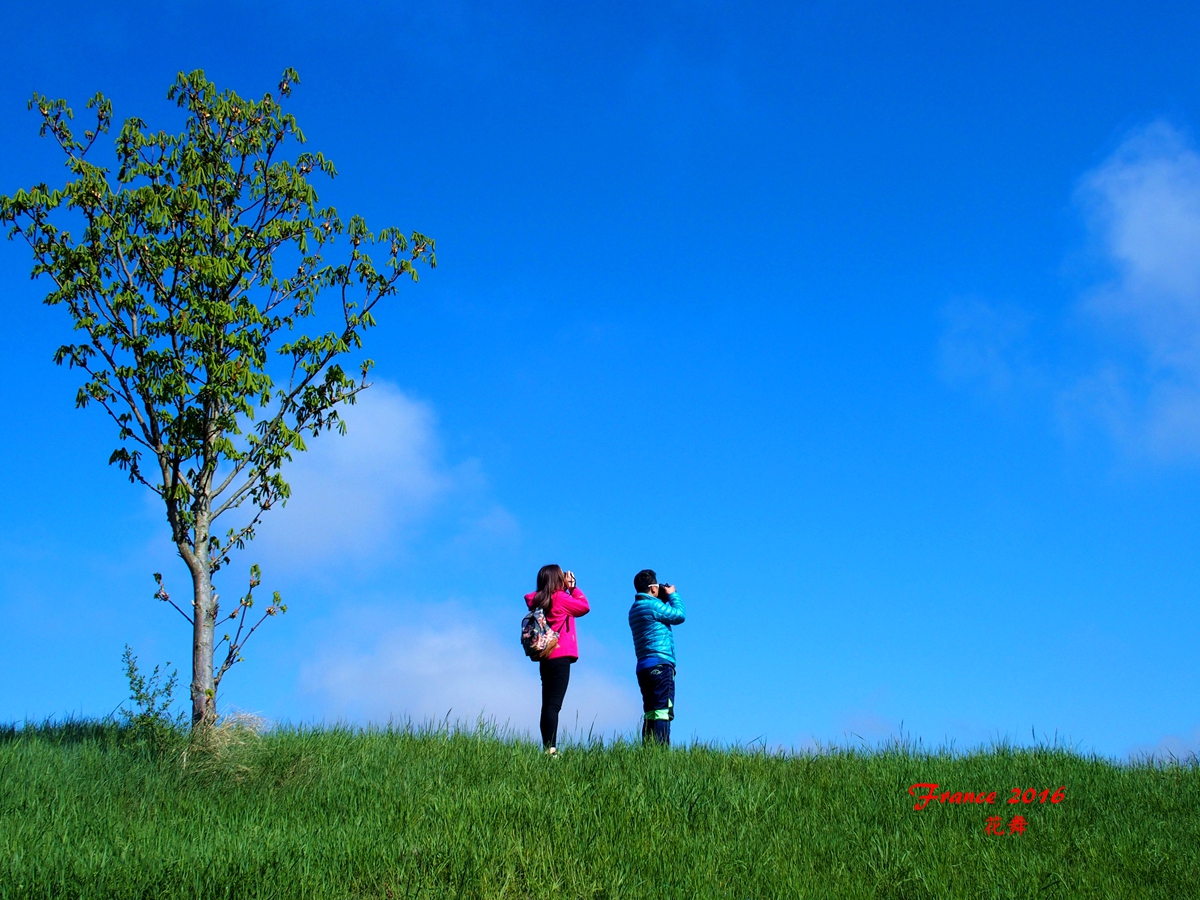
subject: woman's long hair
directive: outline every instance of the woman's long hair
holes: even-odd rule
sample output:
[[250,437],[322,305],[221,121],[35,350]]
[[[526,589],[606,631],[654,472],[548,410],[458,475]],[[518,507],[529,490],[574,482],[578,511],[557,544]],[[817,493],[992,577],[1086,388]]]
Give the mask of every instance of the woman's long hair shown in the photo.
[[553,594],[558,591],[564,591],[566,587],[566,580],[564,571],[560,566],[552,564],[541,567],[538,573],[536,584],[536,595],[534,601],[534,605],[548,612],[551,606]]

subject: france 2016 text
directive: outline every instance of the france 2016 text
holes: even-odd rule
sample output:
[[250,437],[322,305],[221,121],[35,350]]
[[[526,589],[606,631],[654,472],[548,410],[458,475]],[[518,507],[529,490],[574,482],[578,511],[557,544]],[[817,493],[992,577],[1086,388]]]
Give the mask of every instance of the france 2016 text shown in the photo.
[[[914,810],[924,809],[933,799],[940,803],[961,804],[995,804],[998,791],[982,792],[945,791],[938,794],[939,783],[915,783],[909,787],[908,791],[917,801]],[[1037,788],[1014,788],[1006,802],[1010,804],[1039,802],[1057,804],[1065,798],[1065,784],[1056,790],[1044,789],[1039,792]],[[918,789],[926,789],[927,793],[917,795]]]

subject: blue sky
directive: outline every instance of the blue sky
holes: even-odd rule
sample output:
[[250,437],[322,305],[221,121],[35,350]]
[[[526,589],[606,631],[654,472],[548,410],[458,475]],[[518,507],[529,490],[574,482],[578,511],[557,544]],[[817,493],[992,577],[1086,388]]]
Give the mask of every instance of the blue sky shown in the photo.
[[[492,716],[521,731],[535,728],[537,677],[516,644],[522,596],[546,561],[573,568],[592,602],[563,716],[571,727],[630,733],[640,715],[626,617],[634,571],[649,565],[679,584],[690,616],[679,630],[678,736],[798,747],[909,735],[935,745],[1058,737],[1107,755],[1200,751],[1200,517],[1200,77],[1195,66],[1200,10],[1192,4],[614,3],[575,8],[533,3],[358,4],[338,12],[305,4],[209,3],[203,15],[146,4],[10,4],[1,15],[11,50],[0,61],[0,192],[66,175],[24,104],[35,90],[82,105],[98,89],[155,128],[180,121],[164,93],[178,71],[197,68],[244,95],[271,91],[286,65],[301,72],[291,105],[309,139],[340,171],[320,192],[343,213],[434,235],[440,264],[383,311],[367,345],[379,378],[341,438],[323,437],[291,472],[296,495],[218,588],[229,597],[253,560],[291,608],[257,635],[223,686],[223,704],[290,722]],[[119,656],[128,641],[145,663],[187,660],[187,624],[152,596],[155,570],[179,593],[187,583],[157,507],[105,464],[115,436],[96,412],[74,410],[75,379],[49,359],[69,333],[64,311],[44,307],[23,245],[0,244],[7,454],[0,485],[1,720],[109,713],[125,696]]]

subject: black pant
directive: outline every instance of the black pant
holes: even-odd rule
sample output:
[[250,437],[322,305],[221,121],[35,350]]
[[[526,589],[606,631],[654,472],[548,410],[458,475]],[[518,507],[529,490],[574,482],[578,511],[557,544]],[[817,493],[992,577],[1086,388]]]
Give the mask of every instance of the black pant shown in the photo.
[[642,733],[643,743],[653,742],[670,745],[670,724],[674,717],[675,677],[675,665],[661,663],[653,667],[636,671],[636,677],[642,694],[644,716]]
[[573,660],[569,658],[557,658],[549,660],[544,660],[539,663],[542,686],[542,703],[540,721],[540,730],[544,748],[556,747],[558,720],[570,677],[570,666]]

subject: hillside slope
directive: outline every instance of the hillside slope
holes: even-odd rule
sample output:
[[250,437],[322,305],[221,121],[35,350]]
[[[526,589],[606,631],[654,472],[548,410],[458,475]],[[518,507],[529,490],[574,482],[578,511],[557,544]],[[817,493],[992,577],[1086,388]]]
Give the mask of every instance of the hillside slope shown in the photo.
[[[70,723],[0,732],[0,898],[520,898],[994,898],[1183,898],[1200,896],[1200,765],[1120,765],[1055,749],[993,750],[971,754],[921,753],[909,748],[787,756],[696,747],[666,751],[619,744],[566,747],[561,759],[546,759],[531,744],[494,735],[424,731],[278,730],[263,736],[231,731],[217,750],[174,743],[157,753],[116,725]],[[936,798],[919,811],[909,789],[915,783],[939,784]],[[1007,803],[1015,788],[1038,791],[1030,803]]]

